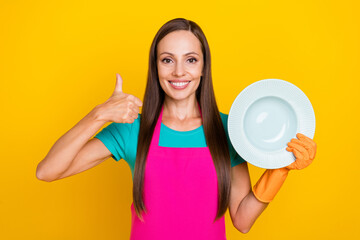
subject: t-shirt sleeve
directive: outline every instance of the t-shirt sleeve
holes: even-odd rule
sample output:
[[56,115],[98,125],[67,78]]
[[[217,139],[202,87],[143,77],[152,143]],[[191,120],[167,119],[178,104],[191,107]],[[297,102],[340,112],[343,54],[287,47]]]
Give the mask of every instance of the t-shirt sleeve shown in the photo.
[[228,121],[228,115],[226,114],[220,113],[221,115],[226,135],[228,143],[230,156],[231,162],[231,167],[233,167],[241,163],[245,162],[245,160],[237,153],[232,144],[229,137],[228,130],[227,119]]
[[231,167],[233,167],[241,163],[245,162],[245,161],[234,149],[230,142],[231,141],[228,141],[231,146],[230,147],[230,151],[231,163]]
[[117,161],[121,159],[126,159],[126,144],[128,141],[129,136],[131,131],[131,124],[127,123],[117,123],[113,122],[107,126],[94,136],[94,138],[96,138],[100,140],[108,149],[112,154],[112,158]]

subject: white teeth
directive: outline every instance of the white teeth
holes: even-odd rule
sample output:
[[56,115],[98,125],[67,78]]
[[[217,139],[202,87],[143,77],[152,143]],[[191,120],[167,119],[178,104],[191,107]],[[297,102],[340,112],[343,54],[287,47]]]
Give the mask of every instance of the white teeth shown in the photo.
[[178,86],[182,86],[186,85],[191,81],[187,82],[183,82],[179,83],[173,82],[169,82],[173,85]]

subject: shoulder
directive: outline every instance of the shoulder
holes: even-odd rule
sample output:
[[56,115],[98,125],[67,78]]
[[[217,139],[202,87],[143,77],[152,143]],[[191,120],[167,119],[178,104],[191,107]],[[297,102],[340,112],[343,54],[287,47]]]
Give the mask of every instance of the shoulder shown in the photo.
[[228,114],[221,112],[219,112],[221,117],[223,118],[227,118],[228,116]]

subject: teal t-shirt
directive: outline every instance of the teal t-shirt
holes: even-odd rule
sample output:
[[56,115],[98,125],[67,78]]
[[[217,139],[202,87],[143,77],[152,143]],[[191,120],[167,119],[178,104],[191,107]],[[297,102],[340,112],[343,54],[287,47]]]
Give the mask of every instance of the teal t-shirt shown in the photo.
[[[134,171],[137,149],[138,138],[140,127],[140,122],[141,114],[139,113],[137,119],[132,123],[117,123],[113,122],[103,129],[93,137],[100,139],[112,154],[112,158],[117,161],[124,159],[128,164],[132,173],[132,178],[134,175]],[[159,141],[159,146],[168,147],[207,147],[203,126],[203,125],[195,129],[188,131],[177,131],[172,129],[161,123],[161,127]],[[231,160],[231,168],[246,161],[241,157],[240,157],[231,144],[228,133],[227,125],[228,115],[220,112],[220,114],[226,134],[229,147],[229,151]]]

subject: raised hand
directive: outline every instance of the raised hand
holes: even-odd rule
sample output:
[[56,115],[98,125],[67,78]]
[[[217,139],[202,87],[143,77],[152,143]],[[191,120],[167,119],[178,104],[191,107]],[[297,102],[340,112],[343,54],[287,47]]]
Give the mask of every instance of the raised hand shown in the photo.
[[120,75],[117,72],[116,77],[116,83],[115,88],[111,96],[107,101],[103,103],[98,106],[98,119],[108,122],[108,121],[112,122],[121,123],[133,123],[135,119],[137,119],[140,108],[142,105],[142,101],[134,95],[124,93],[122,90],[123,81]]

